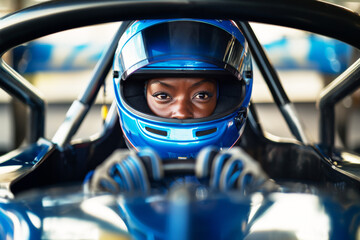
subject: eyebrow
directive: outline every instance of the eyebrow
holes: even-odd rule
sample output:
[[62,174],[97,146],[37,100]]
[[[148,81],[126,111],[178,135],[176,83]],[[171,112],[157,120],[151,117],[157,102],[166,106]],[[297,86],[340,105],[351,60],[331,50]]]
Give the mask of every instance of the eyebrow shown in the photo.
[[177,87],[163,82],[161,80],[157,80],[149,84],[151,85],[155,84],[159,84],[169,88],[175,89]]

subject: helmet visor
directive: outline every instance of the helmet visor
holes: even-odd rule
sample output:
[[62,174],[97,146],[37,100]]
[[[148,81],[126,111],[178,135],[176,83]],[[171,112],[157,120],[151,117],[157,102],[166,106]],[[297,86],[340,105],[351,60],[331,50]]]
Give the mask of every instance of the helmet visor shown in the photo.
[[117,54],[117,58],[119,72],[122,79],[126,79],[130,74],[139,69],[144,67],[156,69],[177,69],[175,70],[188,69],[198,70],[214,68],[226,69],[237,76],[241,75],[241,68],[244,56],[243,47],[239,41],[235,37],[224,30],[202,22],[191,22],[184,20],[180,21],[174,21],[157,24],[140,31],[127,41]]

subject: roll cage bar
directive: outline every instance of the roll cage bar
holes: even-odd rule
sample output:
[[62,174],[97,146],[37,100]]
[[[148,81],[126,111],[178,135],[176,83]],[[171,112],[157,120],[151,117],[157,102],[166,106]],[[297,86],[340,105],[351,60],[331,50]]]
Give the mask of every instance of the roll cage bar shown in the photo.
[[335,138],[335,106],[337,103],[360,87],[360,59],[359,59],[354,63],[344,72],[340,75],[327,86],[320,94],[317,104],[320,110],[320,143],[324,149],[326,154],[330,157],[334,157],[332,155],[334,146]]

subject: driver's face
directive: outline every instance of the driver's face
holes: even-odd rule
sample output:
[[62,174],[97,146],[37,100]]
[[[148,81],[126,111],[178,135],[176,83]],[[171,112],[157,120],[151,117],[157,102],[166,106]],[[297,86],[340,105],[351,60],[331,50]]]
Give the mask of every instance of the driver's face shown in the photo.
[[207,117],[211,115],[216,107],[217,97],[217,85],[215,80],[203,78],[154,78],[147,82],[146,96],[148,105],[153,113],[158,116],[167,118],[186,119]]

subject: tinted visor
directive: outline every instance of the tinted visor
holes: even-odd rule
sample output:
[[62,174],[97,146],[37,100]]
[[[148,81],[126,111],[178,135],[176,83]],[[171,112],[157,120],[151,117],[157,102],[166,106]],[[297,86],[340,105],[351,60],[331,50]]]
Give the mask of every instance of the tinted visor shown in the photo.
[[243,47],[239,41],[232,35],[221,29],[206,23],[185,21],[173,21],[154,25],[143,30],[134,35],[124,46],[121,50],[119,55],[120,69],[120,75],[124,79],[133,72],[145,66],[166,69],[172,69],[183,70],[209,69],[210,66],[225,69],[233,73],[240,72],[244,56],[243,51]]

